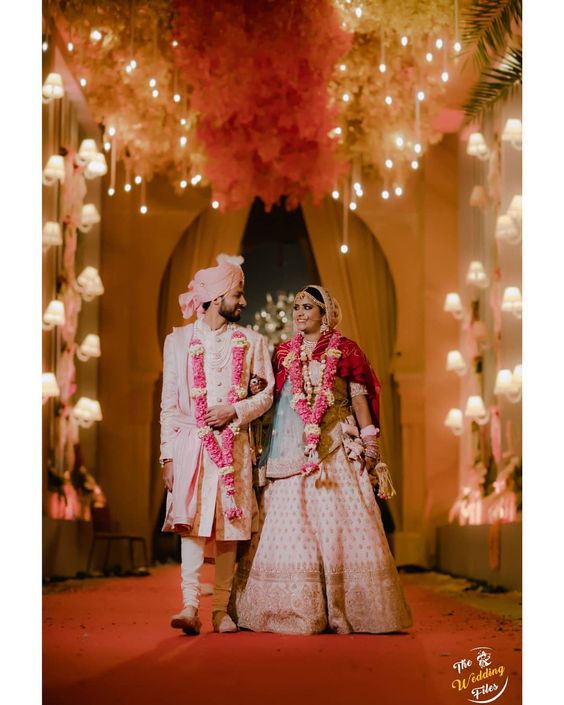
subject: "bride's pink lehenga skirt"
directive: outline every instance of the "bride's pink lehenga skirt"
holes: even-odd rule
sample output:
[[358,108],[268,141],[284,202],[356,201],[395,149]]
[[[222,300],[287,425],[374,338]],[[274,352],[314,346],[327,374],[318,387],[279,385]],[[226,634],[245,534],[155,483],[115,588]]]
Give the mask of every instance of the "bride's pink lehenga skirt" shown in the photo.
[[240,559],[232,590],[230,613],[241,627],[253,630],[299,634],[312,634],[330,630],[339,633],[363,632],[380,633],[400,630],[411,626],[412,619],[382,525],[381,516],[366,472],[359,474],[340,448],[321,463],[321,471],[306,477],[299,475],[273,481],[266,487],[260,506],[262,529],[260,535],[255,534],[246,552]]

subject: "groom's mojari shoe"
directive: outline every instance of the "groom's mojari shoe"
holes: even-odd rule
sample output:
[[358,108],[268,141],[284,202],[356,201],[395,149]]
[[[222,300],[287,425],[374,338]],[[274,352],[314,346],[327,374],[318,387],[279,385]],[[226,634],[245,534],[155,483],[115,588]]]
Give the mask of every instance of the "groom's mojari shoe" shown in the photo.
[[213,612],[212,618],[213,626],[214,631],[220,633],[230,633],[237,632],[238,628],[231,618],[226,612],[222,611]]
[[182,629],[185,634],[190,635],[199,635],[201,628],[201,621],[198,616],[197,609],[192,606],[186,607],[180,612],[172,616],[170,625],[171,624],[171,628]]

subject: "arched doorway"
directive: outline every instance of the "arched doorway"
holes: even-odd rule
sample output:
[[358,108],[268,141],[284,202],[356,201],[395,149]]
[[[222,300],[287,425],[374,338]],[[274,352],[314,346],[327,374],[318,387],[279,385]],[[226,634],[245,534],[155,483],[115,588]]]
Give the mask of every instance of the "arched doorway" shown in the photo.
[[[395,286],[384,252],[370,229],[356,216],[350,215],[349,232],[350,252],[346,257],[339,252],[342,211],[339,204],[329,201],[318,207],[310,205],[288,212],[281,205],[267,212],[257,199],[245,218],[238,220],[231,233],[226,233],[227,224],[208,234],[208,238],[217,235],[216,243],[206,241],[206,246],[214,255],[210,262],[198,266],[211,266],[216,254],[240,252],[245,256],[246,292],[249,305],[241,322],[244,326],[252,323],[255,311],[261,308],[268,293],[274,293],[279,289],[294,291],[308,282],[318,281],[332,291],[341,302],[344,311],[343,332],[358,342],[369,358],[382,384],[381,416],[384,453],[392,471],[397,491],[401,495],[402,475],[401,432],[399,395],[392,371],[392,359],[395,346],[397,321]],[[194,262],[202,227],[200,220],[205,217],[205,211],[184,232],[170,258],[161,283],[158,324],[161,343],[170,329],[172,320],[181,325],[178,307],[178,294],[184,290],[193,272],[187,272],[187,263]],[[394,498],[389,503],[396,524],[401,524],[401,504]],[[153,503],[154,509],[162,505],[162,486],[158,485]],[[155,428],[158,429],[158,400],[155,399]],[[155,526],[155,538],[160,528],[160,516]]]

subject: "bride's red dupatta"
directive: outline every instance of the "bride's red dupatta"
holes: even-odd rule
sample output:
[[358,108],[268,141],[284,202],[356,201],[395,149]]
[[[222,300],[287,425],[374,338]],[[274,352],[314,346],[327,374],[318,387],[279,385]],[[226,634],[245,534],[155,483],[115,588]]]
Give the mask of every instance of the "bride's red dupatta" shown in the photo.
[[[343,336],[339,342],[339,348],[342,353],[338,363],[337,375],[347,381],[361,384],[366,387],[368,401],[371,412],[372,422],[379,429],[379,399],[381,386],[365,354],[355,342]],[[276,397],[279,395],[286,380],[287,368],[282,364],[288,353],[290,348],[291,341],[286,341],[275,348],[272,360],[276,383],[275,388]],[[332,332],[322,334],[313,353],[313,359],[320,360],[328,345]]]

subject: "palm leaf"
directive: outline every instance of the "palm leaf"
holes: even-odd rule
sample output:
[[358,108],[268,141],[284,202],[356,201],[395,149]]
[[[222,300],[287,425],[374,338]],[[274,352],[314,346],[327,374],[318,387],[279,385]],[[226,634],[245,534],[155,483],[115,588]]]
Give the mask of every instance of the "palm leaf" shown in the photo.
[[508,43],[513,33],[514,25],[520,26],[522,14],[522,0],[473,0],[471,6],[464,12],[462,27],[462,37],[464,45],[469,48],[474,47],[472,55],[475,63],[479,69],[491,64],[492,58],[503,54]]
[[492,109],[495,104],[511,96],[522,84],[522,53],[520,49],[510,48],[501,66],[483,72],[481,81],[474,87],[468,100],[463,107],[466,125],[477,120]]

